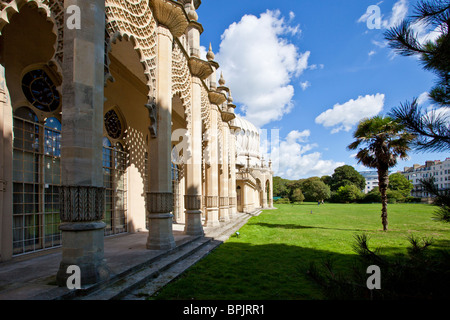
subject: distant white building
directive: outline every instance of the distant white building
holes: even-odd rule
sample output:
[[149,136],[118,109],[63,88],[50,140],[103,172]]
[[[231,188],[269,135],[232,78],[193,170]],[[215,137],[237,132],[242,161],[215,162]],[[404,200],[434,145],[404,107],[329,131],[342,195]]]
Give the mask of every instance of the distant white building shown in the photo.
[[414,164],[413,167],[405,167],[403,172],[400,172],[410,181],[411,181],[414,187],[410,194],[413,196],[423,198],[427,198],[431,196],[422,188],[420,181],[421,179],[433,177],[435,178],[435,183],[439,189],[445,189],[450,188],[450,158],[447,158],[443,161],[438,160],[430,161],[426,161],[424,165]]
[[366,194],[373,189],[373,188],[378,187],[378,175],[377,171],[361,171],[363,172],[358,172],[365,178],[366,182],[364,192]]

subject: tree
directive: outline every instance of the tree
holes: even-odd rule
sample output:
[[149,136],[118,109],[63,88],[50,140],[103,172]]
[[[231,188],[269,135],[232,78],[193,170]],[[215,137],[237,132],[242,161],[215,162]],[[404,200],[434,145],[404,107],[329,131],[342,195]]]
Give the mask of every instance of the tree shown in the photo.
[[[450,0],[428,1],[420,0],[415,7],[415,14],[398,25],[390,29],[385,33],[385,37],[389,42],[389,46],[404,56],[418,56],[425,70],[433,71],[437,76],[437,82],[434,88],[430,91],[429,96],[434,103],[445,110],[450,107],[450,37],[449,33],[450,19]],[[394,109],[390,114],[395,119],[401,121],[409,132],[418,136],[414,144],[418,150],[437,151],[447,151],[450,146],[450,130],[447,112],[431,111],[424,111],[419,106],[415,97],[411,103],[407,102]],[[418,34],[414,32],[414,27],[417,23],[433,29],[440,34],[434,41],[420,42]]]
[[438,188],[438,186],[433,176],[432,178],[420,179],[421,183],[424,188],[429,194],[433,195],[433,204],[437,206],[438,208],[434,215],[434,218],[439,221],[446,222],[450,222],[450,191],[447,189],[442,190]]
[[359,188],[359,190],[363,190],[365,186],[365,178],[359,173],[350,165],[343,165],[343,166],[336,168],[333,173],[330,180],[330,187],[332,191],[336,191],[342,186],[353,184]]
[[410,149],[409,145],[415,139],[414,135],[406,131],[404,126],[390,117],[376,116],[375,117],[361,121],[353,135],[356,140],[348,146],[348,149],[353,150],[360,148],[356,156],[358,162],[370,168],[376,168],[378,173],[379,189],[381,194],[382,204],[382,212],[381,216],[382,220],[383,230],[387,231],[388,224],[387,215],[387,191],[389,180],[388,172],[390,168],[396,165],[398,158],[403,159],[407,158],[407,153]]
[[[420,0],[415,7],[415,15],[406,19],[402,23],[386,32],[385,37],[389,42],[390,47],[394,49],[403,56],[418,56],[425,70],[433,72],[437,75],[436,85],[430,91],[429,96],[436,106],[442,108],[431,112],[424,111],[418,106],[417,99],[413,99],[411,103],[407,102],[394,109],[390,114],[395,119],[403,123],[409,132],[418,136],[415,145],[415,149],[423,151],[448,151],[450,146],[450,130],[448,112],[450,105],[450,36],[449,32],[450,22],[450,0]],[[438,211],[438,220],[450,222],[450,198],[444,195],[450,193],[448,189],[443,191],[434,189],[432,181],[422,181],[422,187],[429,193],[434,195],[437,199],[435,203],[440,203]],[[414,33],[414,27],[417,23],[435,30],[438,34],[434,41],[420,42],[418,34]]]
[[333,197],[335,201],[345,203],[354,202],[360,199],[363,195],[361,191],[354,184],[350,184],[350,185],[341,186],[334,195],[334,197]]
[[324,183],[321,179],[316,177],[312,177],[305,180],[301,183],[301,188],[305,197],[306,201],[314,201],[325,200],[330,198],[331,194],[330,187]]
[[287,185],[289,182],[289,180],[281,178],[281,177],[276,176],[274,177],[273,178],[273,196],[276,197],[286,197],[289,195],[289,191],[287,187]]
[[305,197],[303,194],[301,189],[299,188],[297,188],[293,190],[291,197],[291,202],[298,202],[302,203],[304,201]]
[[388,188],[391,190],[395,191],[399,191],[403,197],[411,196],[410,195],[412,188],[413,190],[413,185],[405,176],[400,173],[396,172],[398,173],[391,174],[389,177],[389,184]]
[[329,186],[331,185],[331,176],[327,175],[325,175],[320,178],[323,182]]

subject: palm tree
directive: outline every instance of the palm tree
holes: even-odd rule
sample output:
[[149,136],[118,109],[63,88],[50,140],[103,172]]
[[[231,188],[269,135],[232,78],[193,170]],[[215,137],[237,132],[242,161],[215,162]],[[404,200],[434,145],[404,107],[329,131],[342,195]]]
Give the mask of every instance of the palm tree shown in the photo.
[[[382,220],[383,230],[387,231],[388,222],[387,219],[387,190],[389,178],[389,168],[394,167],[397,163],[398,158],[403,159],[407,158],[407,153],[410,149],[409,145],[415,139],[414,135],[406,131],[403,125],[389,117],[377,116],[369,119],[365,119],[360,122],[353,136],[356,140],[348,146],[348,149],[353,150],[359,149],[356,157],[359,163],[371,168],[376,168],[378,172],[379,188],[381,194],[382,204],[382,212],[381,216]],[[358,148],[361,146],[365,146],[364,148]]]

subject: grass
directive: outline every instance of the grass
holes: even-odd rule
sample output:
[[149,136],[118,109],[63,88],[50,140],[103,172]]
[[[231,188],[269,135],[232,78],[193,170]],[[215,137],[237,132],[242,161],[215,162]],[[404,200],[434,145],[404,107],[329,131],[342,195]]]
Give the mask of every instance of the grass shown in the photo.
[[306,203],[301,205],[275,205],[279,210],[268,210],[256,217],[252,217],[246,225],[241,228],[239,237],[233,236],[208,256],[191,268],[177,280],[166,287],[150,299],[247,300],[259,300],[324,299],[320,289],[305,273],[311,262],[321,263],[327,259],[333,259],[336,270],[346,272],[355,260],[356,254],[352,248],[355,235],[365,233],[370,237],[369,245],[374,248],[381,247],[383,253],[387,258],[405,254],[409,243],[407,237],[412,234],[421,237],[434,238],[434,248],[450,249],[450,224],[431,220],[436,207],[423,204],[388,204],[388,232],[381,231],[381,204],[328,204],[321,205]]

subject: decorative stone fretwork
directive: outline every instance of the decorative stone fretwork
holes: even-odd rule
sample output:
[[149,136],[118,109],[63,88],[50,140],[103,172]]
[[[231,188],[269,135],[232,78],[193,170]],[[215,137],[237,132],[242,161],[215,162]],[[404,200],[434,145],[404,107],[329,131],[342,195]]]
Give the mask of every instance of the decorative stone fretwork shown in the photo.
[[63,186],[65,185],[59,187],[60,204],[60,218],[62,222],[85,222],[102,220],[104,211],[105,199],[105,190],[103,187],[85,186]]
[[178,95],[183,103],[184,108],[187,127],[186,129],[190,131],[192,124],[192,89],[192,79],[191,74],[189,70],[188,61],[180,45],[178,40],[175,40],[173,44],[172,57],[172,91],[174,95]]
[[42,3],[46,5],[50,8],[51,13],[56,23],[57,33],[58,37],[57,38],[57,43],[55,55],[55,59],[62,65],[63,55],[63,48],[64,26],[64,0],[43,0]]
[[149,214],[168,213],[173,211],[174,204],[173,193],[171,192],[147,192],[147,210]]
[[219,106],[227,100],[227,98],[225,94],[220,92],[214,91],[209,91],[208,95],[211,103]]
[[208,93],[205,87],[203,86],[202,85],[201,94],[201,114],[202,122],[204,126],[205,130],[207,130],[210,126],[210,121],[211,115],[210,117],[211,107],[210,102],[208,98]]
[[149,4],[153,10],[156,20],[161,24],[169,28],[174,37],[180,37],[185,31],[189,23],[189,19],[186,14],[183,4],[174,1],[168,0],[149,0]]
[[206,207],[211,208],[217,208],[219,203],[218,202],[218,196],[206,196]]
[[185,209],[188,210],[200,210],[202,206],[202,196],[200,195],[185,195],[184,197],[185,205]]
[[237,198],[235,197],[229,197],[229,205],[231,206],[235,206],[237,203]]
[[156,59],[157,37],[156,28],[157,30],[157,24],[148,0],[105,0],[106,24],[106,29],[112,43],[121,37],[126,36],[132,39],[135,46],[135,50],[138,51],[142,63],[144,67],[144,73],[147,78],[147,86],[149,91],[148,98],[155,98],[156,78]]
[[219,206],[221,207],[225,207],[229,206],[229,197],[222,197],[222,195],[219,199]]
[[189,60],[189,65],[192,75],[204,80],[210,76],[213,72],[214,71],[209,62],[201,59],[194,56],[191,56]]

